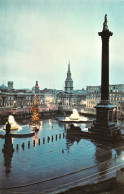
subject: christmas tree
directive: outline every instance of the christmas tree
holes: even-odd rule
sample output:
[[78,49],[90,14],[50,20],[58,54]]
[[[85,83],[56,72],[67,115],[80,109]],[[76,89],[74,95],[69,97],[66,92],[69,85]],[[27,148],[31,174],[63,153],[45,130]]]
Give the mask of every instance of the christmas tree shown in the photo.
[[36,95],[35,94],[34,99],[32,110],[32,122],[35,124],[39,124],[39,105],[38,100]]

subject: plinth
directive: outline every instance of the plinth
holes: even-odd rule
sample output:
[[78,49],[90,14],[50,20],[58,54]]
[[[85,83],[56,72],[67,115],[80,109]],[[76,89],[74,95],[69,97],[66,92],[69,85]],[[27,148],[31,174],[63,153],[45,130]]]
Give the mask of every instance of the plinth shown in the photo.
[[88,129],[92,132],[98,134],[102,137],[104,138],[105,137],[113,137],[117,135],[115,134],[117,134],[119,130],[117,126],[116,127],[116,123],[113,120],[113,109],[116,107],[111,104],[105,104],[107,105],[101,104],[97,104],[95,108],[96,108],[96,121],[94,121],[93,126],[92,124],[91,129]]

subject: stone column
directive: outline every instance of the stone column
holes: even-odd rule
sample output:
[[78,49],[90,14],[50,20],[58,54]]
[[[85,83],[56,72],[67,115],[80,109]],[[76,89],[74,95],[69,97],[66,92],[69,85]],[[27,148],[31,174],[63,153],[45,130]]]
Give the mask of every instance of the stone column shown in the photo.
[[96,120],[89,130],[91,130],[94,134],[94,132],[98,133],[100,138],[106,138],[106,136],[108,140],[108,137],[113,138],[114,134],[119,130],[118,128],[113,121],[113,109],[116,107],[110,103],[109,98],[109,39],[113,34],[113,33],[109,31],[107,24],[107,15],[105,15],[105,19],[103,25],[103,31],[98,33],[102,40],[102,60],[101,79],[101,99],[100,103],[95,106],[96,110]]
[[109,102],[109,39],[111,35],[112,37],[113,33],[109,31],[107,24],[107,15],[105,15],[105,20],[103,24],[103,31],[98,33],[102,40],[102,67],[101,74],[102,72],[101,79],[101,103],[108,104]]

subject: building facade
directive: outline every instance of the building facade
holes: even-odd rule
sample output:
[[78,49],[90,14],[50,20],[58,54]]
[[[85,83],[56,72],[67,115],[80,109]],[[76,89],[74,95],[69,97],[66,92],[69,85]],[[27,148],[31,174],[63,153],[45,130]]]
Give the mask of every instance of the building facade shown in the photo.
[[14,89],[13,86],[13,82],[9,81],[8,82],[8,86],[5,86],[3,83],[0,87],[0,107],[2,108],[6,107],[11,108],[22,108],[31,107],[33,104],[35,94],[36,95],[39,102],[39,106],[45,106],[53,104],[57,104],[56,103],[57,94],[61,92],[59,91],[63,91],[62,90],[50,89],[45,88],[44,90],[40,90],[40,88],[37,80],[35,85],[31,90],[27,88],[25,89]]
[[65,81],[65,92],[70,93],[73,91],[73,81],[71,77],[70,64],[70,63],[69,61],[68,68],[67,77]]
[[85,107],[86,101],[86,91],[84,89],[80,90],[73,90],[73,81],[71,77],[70,63],[69,61],[67,75],[65,82],[65,90],[60,92],[60,93],[57,94],[57,104],[63,106],[63,107],[66,106],[64,107],[68,106],[67,107],[71,106],[84,105]]
[[[120,110],[121,112],[123,102],[124,100],[124,84],[119,84],[115,85],[109,85],[109,99],[111,104],[115,105],[116,108],[119,114]],[[99,86],[87,86],[86,91],[86,107],[87,111],[88,109],[92,111],[94,110],[95,111],[94,105],[95,106],[100,102],[101,96],[101,87]]]

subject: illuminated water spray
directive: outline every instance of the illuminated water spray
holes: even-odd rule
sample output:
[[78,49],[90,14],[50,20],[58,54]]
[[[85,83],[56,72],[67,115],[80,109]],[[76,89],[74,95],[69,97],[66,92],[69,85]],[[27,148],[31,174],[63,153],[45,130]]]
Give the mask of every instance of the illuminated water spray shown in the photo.
[[[21,129],[23,128],[19,125],[17,123],[15,120],[14,116],[10,115],[8,117],[8,121],[11,126],[11,128],[9,129],[14,130]],[[6,129],[6,125],[4,125],[4,129]],[[6,124],[7,124],[7,123],[6,122]]]

